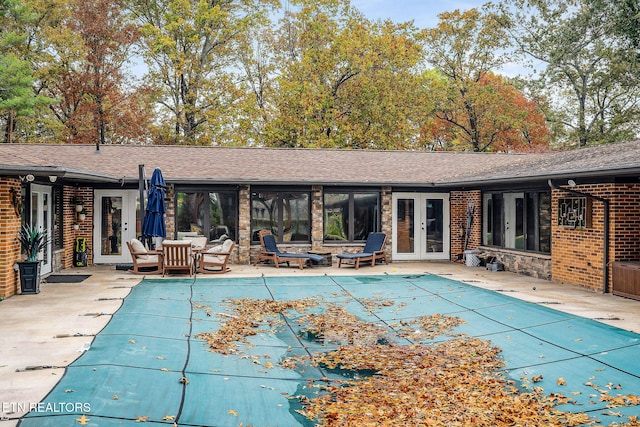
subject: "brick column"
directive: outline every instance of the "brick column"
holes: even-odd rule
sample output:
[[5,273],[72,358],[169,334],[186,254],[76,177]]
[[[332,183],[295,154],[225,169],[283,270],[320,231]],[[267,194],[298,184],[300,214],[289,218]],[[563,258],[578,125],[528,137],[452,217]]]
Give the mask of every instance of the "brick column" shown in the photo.
[[450,197],[450,227],[451,233],[450,252],[452,261],[457,259],[457,254],[462,253],[465,248],[467,221],[467,210],[470,202],[474,204],[474,211],[469,238],[466,249],[477,249],[482,242],[482,229],[481,225],[482,213],[482,195],[480,190],[473,191],[452,191]]
[[13,265],[20,260],[20,245],[17,238],[21,225],[21,217],[17,214],[13,203],[14,197],[19,197],[21,194],[21,181],[17,178],[2,178],[0,181],[0,297],[6,298],[17,293],[19,285],[19,274],[14,270]]

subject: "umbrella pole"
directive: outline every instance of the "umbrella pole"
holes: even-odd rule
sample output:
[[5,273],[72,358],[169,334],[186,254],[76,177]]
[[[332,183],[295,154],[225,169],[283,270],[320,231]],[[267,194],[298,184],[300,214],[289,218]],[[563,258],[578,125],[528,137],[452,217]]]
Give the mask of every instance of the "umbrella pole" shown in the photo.
[[[139,214],[141,227],[144,222],[145,210],[144,196],[145,184],[145,172],[144,165],[140,163],[139,168],[139,197],[140,201],[139,208]],[[145,236],[141,236],[142,243],[145,244]]]

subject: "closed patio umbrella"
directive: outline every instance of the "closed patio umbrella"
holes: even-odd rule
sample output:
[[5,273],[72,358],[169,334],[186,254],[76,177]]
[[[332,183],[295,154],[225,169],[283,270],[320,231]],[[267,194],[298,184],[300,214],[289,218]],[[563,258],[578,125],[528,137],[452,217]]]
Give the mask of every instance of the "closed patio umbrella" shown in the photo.
[[150,240],[151,237],[166,237],[165,210],[165,191],[166,185],[160,169],[156,168],[153,172],[152,176],[149,182],[149,186],[147,196],[147,203],[145,211],[145,215],[142,228],[142,234],[144,238]]

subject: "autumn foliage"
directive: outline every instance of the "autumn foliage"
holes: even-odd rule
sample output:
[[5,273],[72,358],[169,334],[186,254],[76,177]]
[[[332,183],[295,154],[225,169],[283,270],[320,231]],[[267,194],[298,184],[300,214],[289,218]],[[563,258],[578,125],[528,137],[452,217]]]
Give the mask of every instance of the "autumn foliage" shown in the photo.
[[540,152],[548,149],[551,137],[544,114],[539,104],[527,98],[503,77],[492,73],[486,73],[476,82],[470,82],[462,88],[447,79],[434,83],[441,87],[433,92],[438,99],[431,119],[427,120],[422,129],[422,137],[428,141],[433,141],[436,149],[451,150],[522,152]]

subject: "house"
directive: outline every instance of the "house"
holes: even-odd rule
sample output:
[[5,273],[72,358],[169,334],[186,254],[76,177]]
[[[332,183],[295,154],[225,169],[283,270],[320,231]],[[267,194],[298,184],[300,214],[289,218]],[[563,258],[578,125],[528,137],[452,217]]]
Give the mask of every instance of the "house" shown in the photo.
[[370,231],[383,231],[389,238],[387,258],[393,262],[428,260],[458,260],[465,251],[477,249],[503,263],[506,270],[615,294],[614,266],[640,260],[640,140],[561,152],[524,154],[452,152],[385,151],[175,146],[76,145],[0,144],[0,279],[0,296],[8,297],[18,292],[18,278],[14,266],[21,256],[16,236],[23,221],[49,229],[49,245],[42,255],[42,273],[74,268],[74,247],[78,238],[86,239],[88,264],[115,264],[131,262],[124,242],[140,234],[143,212],[140,202],[145,180],[159,167],[167,183],[167,236],[179,239],[199,235],[215,241],[228,236],[238,244],[234,263],[250,264],[259,250],[258,231],[271,228],[283,249],[294,252],[319,251],[337,253],[359,249]]

